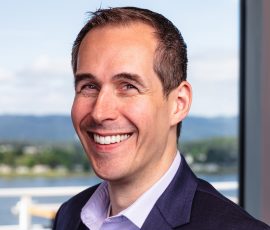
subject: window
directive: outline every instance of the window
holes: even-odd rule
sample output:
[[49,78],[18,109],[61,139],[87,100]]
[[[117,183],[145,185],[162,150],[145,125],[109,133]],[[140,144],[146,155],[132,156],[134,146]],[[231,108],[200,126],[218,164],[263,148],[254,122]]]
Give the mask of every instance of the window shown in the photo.
[[[69,170],[74,170],[74,174],[81,172],[89,167],[80,147],[75,142],[74,131],[69,117],[73,96],[73,78],[70,65],[70,52],[72,43],[79,29],[84,23],[85,11],[93,11],[100,7],[131,5],[150,9],[159,12],[171,20],[180,30],[187,44],[189,61],[188,68],[188,79],[193,87],[193,103],[189,117],[184,121],[179,148],[197,175],[206,179],[211,182],[227,196],[237,202],[238,186],[238,152],[239,62],[239,0],[206,0],[202,1],[194,0],[149,1],[117,0],[106,2],[100,0],[68,2],[47,1],[39,2],[33,0],[26,2],[17,1],[16,7],[10,2],[0,3],[0,34],[1,38],[0,49],[2,54],[0,58],[0,174],[0,188],[9,187],[45,186],[89,185],[89,177],[81,176],[74,178],[67,178],[63,181],[62,176]],[[19,198],[6,198],[0,197],[0,223],[7,224],[14,224],[19,221],[10,211]],[[41,175],[33,179],[17,177],[8,180],[7,174],[13,175],[17,173],[25,174],[38,171]],[[60,156],[67,153],[67,159],[76,161],[76,167],[71,166],[66,160],[60,168],[58,159],[52,159],[53,156]],[[42,172],[48,173],[52,169],[56,171],[61,177],[48,178]],[[63,199],[50,201],[45,198],[38,201],[45,202],[62,202]],[[56,139],[60,142],[51,147],[47,145]],[[34,223],[48,223],[43,220],[33,219]],[[44,164],[38,166],[33,157]],[[46,159],[41,157],[42,153],[46,152]],[[76,159],[73,154],[79,152]],[[96,184],[97,179],[91,177]],[[42,127],[42,132],[37,129]],[[215,182],[227,182],[221,184]],[[65,142],[64,147],[60,144]]]

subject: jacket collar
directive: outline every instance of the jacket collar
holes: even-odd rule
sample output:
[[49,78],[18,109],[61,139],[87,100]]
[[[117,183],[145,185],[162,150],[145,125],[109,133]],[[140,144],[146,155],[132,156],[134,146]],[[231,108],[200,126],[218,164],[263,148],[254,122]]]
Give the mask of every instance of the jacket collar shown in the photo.
[[181,164],[175,176],[170,184],[158,200],[153,208],[150,213],[141,229],[155,229],[156,226],[159,226],[159,229],[169,229],[186,224],[190,221],[191,212],[193,199],[195,194],[198,182],[196,177],[191,170],[187,164],[183,156],[182,155]]

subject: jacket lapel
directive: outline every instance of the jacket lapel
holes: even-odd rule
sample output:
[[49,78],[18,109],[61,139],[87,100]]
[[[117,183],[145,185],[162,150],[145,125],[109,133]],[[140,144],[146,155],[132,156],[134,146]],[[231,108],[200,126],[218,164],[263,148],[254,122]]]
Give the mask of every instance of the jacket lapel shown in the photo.
[[193,200],[196,190],[198,182],[196,177],[191,170],[187,164],[183,156],[181,156],[181,163],[179,168],[175,176],[170,184],[158,200],[153,208],[150,213],[142,227],[142,230],[155,229],[160,229],[165,230],[174,228],[189,223],[190,219],[192,204]]
[[79,227],[76,229],[81,230],[89,230],[88,227],[84,225],[82,221],[80,221]]
[[87,201],[92,195],[96,189],[99,185],[99,184],[95,186],[90,188],[89,188],[73,197],[67,202],[62,205],[59,210],[56,216],[54,223],[53,229],[56,230],[65,230],[69,229],[76,230],[84,230],[88,229],[82,222],[80,216],[81,210]]

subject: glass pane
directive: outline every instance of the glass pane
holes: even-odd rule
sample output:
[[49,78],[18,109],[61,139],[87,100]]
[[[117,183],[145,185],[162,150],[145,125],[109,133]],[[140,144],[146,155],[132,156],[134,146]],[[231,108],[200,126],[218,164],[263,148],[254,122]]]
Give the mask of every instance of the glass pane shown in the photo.
[[[19,196],[9,197],[1,196],[2,188],[65,186],[87,186],[97,183],[98,179],[94,177],[89,165],[73,129],[69,114],[73,99],[73,77],[70,64],[70,50],[75,37],[87,18],[86,12],[109,6],[137,6],[159,12],[171,20],[180,30],[187,44],[189,61],[188,68],[188,80],[193,86],[193,102],[190,114],[183,124],[179,148],[197,175],[211,182],[224,194],[237,202],[238,166],[238,91],[239,11],[239,0],[175,0],[167,1],[159,0],[153,1],[119,0],[107,1],[95,0],[89,1],[79,0],[75,2],[69,1],[16,1],[0,2],[0,40],[0,152],[0,223],[5,225],[18,224],[18,206]],[[52,197],[32,198],[39,203],[61,203],[69,195],[58,198]],[[51,225],[48,219],[33,217],[33,223]],[[226,182],[221,184],[215,182]]]
[[[196,10],[190,10],[181,21],[183,25],[183,32],[186,37],[189,50],[189,80],[193,87],[194,98],[190,116],[184,121],[180,146],[191,166],[198,176],[209,181],[225,195],[237,203],[238,199],[238,114],[239,100],[238,96],[239,80],[239,1],[202,1],[197,4]],[[189,4],[196,3],[191,1]]]

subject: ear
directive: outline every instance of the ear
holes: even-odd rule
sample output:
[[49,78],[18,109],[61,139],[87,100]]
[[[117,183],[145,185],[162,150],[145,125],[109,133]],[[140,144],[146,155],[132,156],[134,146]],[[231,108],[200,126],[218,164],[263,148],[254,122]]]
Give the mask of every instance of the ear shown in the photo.
[[181,121],[187,116],[191,106],[192,98],[192,88],[190,84],[186,81],[182,81],[180,85],[174,90],[170,96],[174,97],[172,99],[171,97],[173,104],[172,102],[171,119],[171,124],[172,126],[177,124]]

